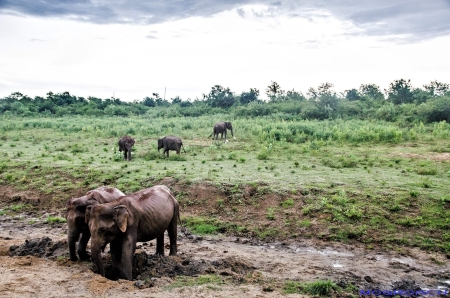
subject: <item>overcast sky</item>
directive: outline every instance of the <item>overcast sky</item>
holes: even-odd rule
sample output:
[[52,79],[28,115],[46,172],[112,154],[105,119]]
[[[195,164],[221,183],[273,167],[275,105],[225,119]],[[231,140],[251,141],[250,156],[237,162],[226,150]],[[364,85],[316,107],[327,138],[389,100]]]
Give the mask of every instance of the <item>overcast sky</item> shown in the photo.
[[333,83],[335,91],[339,92],[373,82],[385,90],[396,79],[411,79],[412,86],[419,87],[434,80],[450,83],[450,0],[324,0],[294,1],[222,0],[218,1],[196,0],[127,1],[81,0],[0,0],[0,98],[17,91],[32,97],[67,91],[76,96],[116,97],[126,101],[139,100],[156,92],[168,99],[178,96],[184,99],[202,98],[215,85],[228,87],[237,94],[257,87],[265,99],[265,90],[272,81],[278,82],[284,90],[296,90],[305,93],[309,87],[315,87],[325,82]]

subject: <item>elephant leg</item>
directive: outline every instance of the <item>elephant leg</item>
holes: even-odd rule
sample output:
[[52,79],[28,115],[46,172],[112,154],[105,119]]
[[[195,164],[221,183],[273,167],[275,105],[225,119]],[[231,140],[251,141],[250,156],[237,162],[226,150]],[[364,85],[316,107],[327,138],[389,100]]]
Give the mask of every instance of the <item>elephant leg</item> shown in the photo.
[[111,244],[110,242],[110,249],[112,264],[113,266],[111,274],[109,278],[113,280],[116,280],[123,277],[123,273],[122,264],[121,259],[122,261],[122,248],[121,243],[116,242],[112,242]]
[[127,157],[127,150],[126,149],[122,152],[124,152],[124,158],[126,161]]
[[128,150],[128,160],[131,161],[131,150]]
[[79,237],[79,233],[74,233],[68,237],[68,241],[70,257],[71,261],[77,261],[78,259],[75,248],[76,247],[76,243]]
[[177,216],[174,216],[168,228],[168,232],[170,243],[170,251],[169,255],[177,255]]
[[164,256],[164,232],[161,236],[157,237],[156,244],[156,254],[159,255]]
[[77,251],[80,258],[80,259],[84,261],[89,260],[89,256],[90,257],[86,250],[86,247],[89,240],[91,236],[89,230],[84,230],[79,241]]

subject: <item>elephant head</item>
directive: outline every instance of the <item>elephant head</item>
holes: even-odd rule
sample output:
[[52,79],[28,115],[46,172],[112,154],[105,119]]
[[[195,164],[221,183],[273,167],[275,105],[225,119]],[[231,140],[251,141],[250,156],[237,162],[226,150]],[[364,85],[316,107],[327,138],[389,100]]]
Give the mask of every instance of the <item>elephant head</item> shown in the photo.
[[160,149],[164,147],[164,143],[162,138],[158,139],[158,153]]
[[[86,251],[86,246],[90,238],[90,232],[88,226],[85,222],[85,218],[87,207],[91,205],[95,205],[113,201],[120,197],[126,195],[116,188],[105,186],[103,186],[90,191],[84,196],[77,198],[72,198],[67,202],[66,217],[68,228],[68,233],[67,231],[70,257],[72,261],[78,260],[76,253],[77,252],[80,259],[85,260],[89,259],[89,256]],[[78,249],[76,250],[76,243],[79,239]]]
[[231,122],[225,122],[225,125],[226,129],[230,130],[231,131],[231,135],[234,137],[233,133],[233,129],[232,124]]
[[105,277],[105,273],[101,258],[101,252],[107,244],[112,242],[121,235],[126,232],[129,218],[129,212],[126,206],[120,205],[113,207],[102,205],[93,205],[87,207],[86,214],[86,223],[88,223],[91,234],[91,249],[92,259],[97,268],[99,274]]
[[[87,208],[87,201],[83,198],[71,198],[67,204],[66,219],[68,226],[68,241],[70,257],[71,261],[75,261],[79,259],[76,255],[76,243],[82,233],[88,232],[88,229],[83,229],[84,225],[86,208]],[[83,259],[88,257],[84,255],[79,257]]]

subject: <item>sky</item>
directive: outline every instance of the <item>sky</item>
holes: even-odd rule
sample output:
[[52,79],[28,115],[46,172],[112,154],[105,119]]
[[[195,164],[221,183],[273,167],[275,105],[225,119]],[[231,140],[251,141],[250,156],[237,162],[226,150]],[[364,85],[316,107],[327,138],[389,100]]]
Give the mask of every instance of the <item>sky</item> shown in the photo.
[[327,82],[332,83],[336,92],[359,88],[361,84],[377,84],[383,91],[396,79],[410,79],[413,87],[420,87],[435,80],[450,84],[450,0],[304,0],[269,1],[261,0],[163,0],[159,1],[121,0],[0,0],[0,97],[8,96],[13,92],[20,92],[31,97],[44,96],[49,92],[58,93],[67,91],[76,96],[108,98],[113,97],[126,101],[140,100],[155,93],[168,100],[177,96],[185,100],[202,99],[215,84],[228,88],[237,95],[253,88],[259,88],[262,100],[266,97],[265,90],[275,80],[283,90],[295,90],[306,94],[308,88]]

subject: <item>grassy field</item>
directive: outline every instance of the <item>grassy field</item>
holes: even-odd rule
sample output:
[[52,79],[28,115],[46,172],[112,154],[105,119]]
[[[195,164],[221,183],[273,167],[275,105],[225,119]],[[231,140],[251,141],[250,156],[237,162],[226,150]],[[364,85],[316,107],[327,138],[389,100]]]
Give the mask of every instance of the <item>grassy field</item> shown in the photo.
[[[420,124],[402,127],[392,123],[354,120],[348,121],[290,121],[272,117],[230,119],[229,115],[217,115],[209,117],[181,118],[154,118],[150,117],[108,118],[68,117],[61,118],[0,119],[0,187],[18,192],[25,191],[41,198],[39,202],[3,197],[0,215],[17,212],[26,209],[52,208],[62,210],[67,199],[102,185],[112,185],[128,193],[166,181],[170,182],[183,208],[183,219],[197,233],[225,232],[239,234],[249,234],[263,239],[303,237],[315,237],[328,240],[364,242],[367,246],[386,245],[417,246],[432,250],[450,251],[450,125],[444,122],[427,125]],[[173,150],[167,160],[157,149],[157,139],[165,135],[175,135],[181,137],[187,152],[177,156]],[[226,143],[209,139],[214,122],[232,120],[236,139]],[[118,138],[127,134],[136,139],[132,162],[125,162],[117,146]],[[208,188],[207,195],[193,196],[200,186]]]

